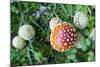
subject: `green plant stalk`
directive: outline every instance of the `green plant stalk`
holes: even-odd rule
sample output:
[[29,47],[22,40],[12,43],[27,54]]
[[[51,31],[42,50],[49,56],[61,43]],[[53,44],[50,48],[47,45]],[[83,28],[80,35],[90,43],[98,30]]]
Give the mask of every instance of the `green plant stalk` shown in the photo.
[[27,47],[27,56],[31,65],[32,65],[32,61],[29,53],[29,47]]

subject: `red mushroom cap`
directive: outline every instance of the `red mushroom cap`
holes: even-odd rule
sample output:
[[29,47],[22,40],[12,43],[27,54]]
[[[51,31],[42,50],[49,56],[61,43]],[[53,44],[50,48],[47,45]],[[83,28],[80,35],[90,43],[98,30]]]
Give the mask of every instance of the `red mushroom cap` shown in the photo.
[[60,52],[63,52],[68,49],[74,46],[74,44],[76,41],[77,36],[76,35],[76,30],[73,26],[72,24],[65,22],[64,23],[60,23],[56,24],[54,28],[51,32],[50,39],[51,44],[54,49]]

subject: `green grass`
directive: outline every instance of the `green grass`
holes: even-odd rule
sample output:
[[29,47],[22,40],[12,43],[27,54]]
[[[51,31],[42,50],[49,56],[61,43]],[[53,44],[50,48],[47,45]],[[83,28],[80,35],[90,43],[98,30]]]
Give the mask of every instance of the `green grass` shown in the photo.
[[[87,5],[79,5],[63,4],[59,4],[51,3],[53,4],[47,3],[39,3],[19,1],[20,2],[15,2],[11,3],[11,42],[13,37],[17,36],[19,27],[25,24],[29,24],[33,26],[35,28],[36,34],[34,38],[32,40],[28,41],[26,47],[21,50],[19,50],[15,48],[11,45],[11,56],[10,54],[11,64],[13,66],[31,65],[45,64],[49,64],[64,63],[82,62],[94,61],[95,59],[95,45],[95,41],[90,40],[88,37],[90,33],[90,32],[95,26],[95,9]],[[50,45],[50,33],[51,31],[49,27],[49,23],[50,19],[54,17],[58,17],[62,20],[70,23],[73,24],[73,17],[76,11],[82,11],[84,12],[88,15],[89,19],[88,25],[83,31],[79,30],[77,31],[83,34],[85,38],[84,39],[83,38],[84,42],[82,40],[82,44],[84,45],[82,49],[73,48],[68,51],[61,53],[63,52],[58,52],[53,49]],[[36,12],[39,11],[40,6],[45,6],[47,9],[47,11],[42,15],[38,17],[34,16],[31,15]],[[91,54],[88,54],[89,52],[93,52],[94,53],[92,57]]]

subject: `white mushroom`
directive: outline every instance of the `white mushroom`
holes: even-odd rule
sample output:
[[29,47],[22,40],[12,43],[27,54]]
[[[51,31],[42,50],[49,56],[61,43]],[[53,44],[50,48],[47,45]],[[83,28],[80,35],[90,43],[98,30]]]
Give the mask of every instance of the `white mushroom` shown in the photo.
[[30,25],[24,25],[19,28],[19,33],[18,31],[19,36],[23,38],[24,40],[28,40],[32,39],[35,35],[35,29]]
[[75,12],[74,19],[75,20],[73,20],[76,27],[80,29],[82,29],[86,28],[88,21],[88,17],[82,12],[77,12],[76,14]]
[[18,36],[17,36],[13,38],[12,43],[13,46],[18,49],[22,49],[26,44],[25,40]]
[[50,25],[50,29],[52,30],[57,23],[62,21],[58,18],[56,17],[55,17],[51,19],[49,23]]

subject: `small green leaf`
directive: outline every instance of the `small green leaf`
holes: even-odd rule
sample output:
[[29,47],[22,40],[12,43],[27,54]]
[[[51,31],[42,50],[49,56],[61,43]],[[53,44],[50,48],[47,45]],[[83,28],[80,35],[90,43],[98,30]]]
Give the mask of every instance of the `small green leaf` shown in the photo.
[[66,59],[65,58],[65,63],[70,63],[70,60]]
[[82,46],[81,50],[84,51],[88,50],[87,49],[86,45],[82,45]]
[[81,48],[82,51],[86,51],[87,49],[87,47],[86,42],[84,37],[80,42]]
[[17,14],[19,13],[19,11],[18,8],[17,10],[15,6],[11,6],[11,11]]
[[90,34],[88,29],[87,28],[84,32],[84,35],[88,36]]
[[91,41],[88,39],[86,39],[86,45],[89,46],[91,45]]
[[76,58],[72,60],[74,61],[72,62],[78,62],[78,59]]
[[90,61],[94,61],[95,60],[94,53],[93,51],[89,51],[88,54],[87,60]]
[[15,12],[16,8],[15,6],[11,6],[11,11],[14,12]]
[[70,55],[68,55],[67,58],[68,59],[72,60],[76,58],[76,55],[74,54]]
[[71,55],[77,53],[77,50],[74,48],[67,50],[66,53],[67,55]]
[[42,55],[39,51],[39,53],[35,52],[34,56],[35,60],[37,60],[39,63],[42,58]]

